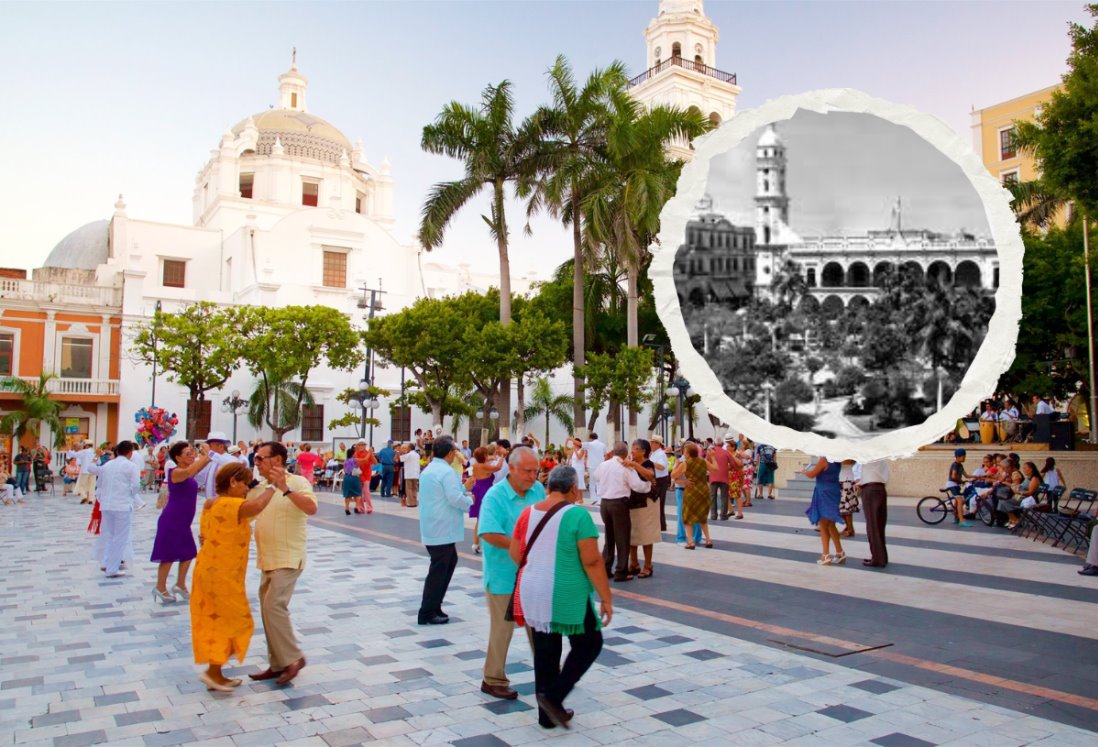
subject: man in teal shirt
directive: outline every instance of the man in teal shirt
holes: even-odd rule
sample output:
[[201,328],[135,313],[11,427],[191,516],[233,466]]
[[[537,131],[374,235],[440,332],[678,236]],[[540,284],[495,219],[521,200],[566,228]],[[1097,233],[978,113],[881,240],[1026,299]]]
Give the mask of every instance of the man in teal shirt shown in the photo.
[[517,692],[509,687],[509,681],[505,672],[506,658],[515,624],[504,619],[506,610],[515,586],[518,569],[509,554],[515,525],[523,510],[546,497],[545,489],[537,480],[539,464],[534,451],[527,447],[516,447],[508,456],[509,473],[506,478],[489,489],[482,502],[479,520],[479,536],[482,541],[485,589],[490,619],[490,632],[481,691],[492,696],[505,699],[517,699]]
[[421,490],[419,511],[421,538],[428,551],[431,560],[428,573],[425,579],[422,600],[418,615],[418,624],[444,624],[450,621],[441,606],[458,560],[456,543],[464,540],[464,519],[473,502],[466,493],[457,475],[446,459],[455,447],[452,437],[446,436],[435,441],[432,448],[432,460],[419,477]]

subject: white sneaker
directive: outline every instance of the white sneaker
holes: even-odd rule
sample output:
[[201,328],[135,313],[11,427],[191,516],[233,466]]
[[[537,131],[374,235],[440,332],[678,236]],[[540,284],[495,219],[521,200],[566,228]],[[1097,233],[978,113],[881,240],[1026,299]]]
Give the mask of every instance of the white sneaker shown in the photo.
[[126,570],[120,570],[113,574],[107,574],[108,579],[109,578],[121,577],[127,575]]

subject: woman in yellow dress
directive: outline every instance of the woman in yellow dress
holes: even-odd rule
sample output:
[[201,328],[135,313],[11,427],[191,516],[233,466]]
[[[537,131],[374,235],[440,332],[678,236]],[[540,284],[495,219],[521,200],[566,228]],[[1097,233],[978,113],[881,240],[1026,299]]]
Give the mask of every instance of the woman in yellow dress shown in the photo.
[[226,679],[221,668],[233,655],[243,664],[255,626],[244,586],[251,539],[251,520],[266,507],[275,491],[272,486],[254,498],[244,500],[253,477],[251,470],[241,463],[231,463],[221,467],[214,476],[217,495],[205,501],[200,521],[200,546],[193,575],[190,605],[193,649],[196,664],[208,664],[207,670],[198,676],[210,691],[229,691],[241,684],[241,679]]

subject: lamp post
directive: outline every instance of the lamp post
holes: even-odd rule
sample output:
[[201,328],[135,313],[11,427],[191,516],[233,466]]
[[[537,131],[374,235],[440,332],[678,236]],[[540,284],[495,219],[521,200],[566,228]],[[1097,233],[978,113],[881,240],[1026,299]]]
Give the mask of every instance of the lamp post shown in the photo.
[[768,423],[771,422],[771,394],[775,387],[769,380],[765,380],[760,386],[764,394],[764,418]]
[[[643,345],[653,348],[657,353],[657,367],[658,399],[660,412],[662,416],[664,393],[663,371],[664,353],[667,346],[659,341],[655,334],[646,334],[641,341]],[[661,435],[665,441],[667,437],[666,428],[666,421],[661,417]]]
[[678,422],[680,439],[685,437],[684,433],[685,429],[684,423],[685,413],[685,398],[693,394],[688,381],[681,377],[674,381],[667,391],[670,396],[677,396],[678,400]]
[[[363,295],[357,304],[359,309],[368,309],[367,322],[367,330],[369,330],[369,324],[373,319],[376,312],[381,311],[380,297],[384,292],[381,288],[381,279],[379,278],[378,289],[369,288],[365,283],[361,288]],[[367,355],[364,378],[360,385],[360,395],[373,383],[373,352],[371,347],[367,345]],[[356,401],[363,410],[363,420],[361,438],[366,439],[366,410],[378,407],[376,398],[362,397]],[[369,446],[373,448],[373,423],[369,427]],[[368,399],[374,404],[368,409],[365,404]]]
[[158,332],[162,304],[161,300],[156,300],[154,311],[153,332],[153,359],[151,401],[151,407],[155,407],[156,388],[157,376],[157,354]]
[[221,410],[225,413],[231,413],[233,417],[233,434],[232,439],[235,444],[237,438],[237,434],[238,416],[241,410],[248,404],[247,400],[240,398],[240,390],[233,390],[230,396],[228,396],[222,401]]
[[[353,410],[361,412],[360,438],[365,439],[367,431],[367,425],[366,421],[369,416],[370,410],[377,409],[379,402],[370,392],[370,384],[368,380],[364,378],[359,383],[358,391],[349,396],[349,403]],[[371,433],[370,446],[373,447],[372,438],[372,424],[370,429]]]

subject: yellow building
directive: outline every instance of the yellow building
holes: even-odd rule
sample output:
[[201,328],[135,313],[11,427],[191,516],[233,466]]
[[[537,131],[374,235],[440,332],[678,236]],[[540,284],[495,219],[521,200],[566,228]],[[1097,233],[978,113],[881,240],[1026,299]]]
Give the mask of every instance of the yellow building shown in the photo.
[[1030,181],[1038,177],[1038,172],[1032,156],[1018,152],[1013,143],[1014,121],[1033,121],[1043,105],[1050,101],[1052,94],[1059,86],[1055,85],[977,110],[973,109],[971,123],[974,147],[987,169],[1003,183],[1011,181]]

